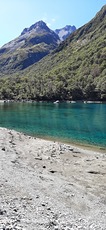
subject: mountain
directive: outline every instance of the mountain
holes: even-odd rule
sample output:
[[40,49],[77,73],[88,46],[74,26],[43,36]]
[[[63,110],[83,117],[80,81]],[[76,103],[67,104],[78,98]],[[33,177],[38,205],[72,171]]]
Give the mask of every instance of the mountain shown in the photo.
[[61,41],[65,40],[70,34],[76,30],[76,27],[74,26],[66,25],[66,26],[60,29],[56,29],[55,32],[59,37]]
[[2,73],[10,72],[10,73],[16,69],[19,70],[21,70],[29,66],[38,61],[46,55],[50,53],[54,48],[56,48],[59,42],[59,38],[54,31],[50,30],[47,26],[43,21],[39,21],[30,27],[23,30],[20,36],[12,41],[11,41],[5,45],[0,49],[0,69]]
[[22,99],[45,100],[97,100],[106,101],[106,4],[96,15],[92,20],[80,28],[75,31],[64,41],[51,53],[42,59],[38,62],[23,70],[10,75],[9,74],[5,75],[3,73],[0,79],[0,99],[15,99],[17,100]]

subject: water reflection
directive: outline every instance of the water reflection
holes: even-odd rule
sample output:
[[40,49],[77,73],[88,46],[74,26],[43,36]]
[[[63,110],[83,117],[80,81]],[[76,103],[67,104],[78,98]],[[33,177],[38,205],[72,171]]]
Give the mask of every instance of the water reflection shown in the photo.
[[77,103],[73,104],[61,103],[57,104],[49,103],[7,103],[3,104],[3,102],[0,106],[0,126],[9,128],[13,128],[17,130],[25,132],[30,134],[44,137],[49,136],[47,137],[52,137],[59,138],[63,140],[82,142],[88,143],[93,145],[106,146],[106,127],[105,123],[106,115],[106,104],[91,104]]

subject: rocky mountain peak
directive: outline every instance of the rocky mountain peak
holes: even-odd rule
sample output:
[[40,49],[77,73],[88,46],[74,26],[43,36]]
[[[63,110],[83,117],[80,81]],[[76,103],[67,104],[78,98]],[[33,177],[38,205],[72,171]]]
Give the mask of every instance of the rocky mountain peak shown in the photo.
[[29,32],[35,31],[33,32],[39,33],[43,30],[44,31],[50,32],[50,30],[47,26],[46,23],[41,20],[42,21],[39,21],[32,25],[28,28],[26,28],[22,31],[21,35],[23,35]]
[[61,41],[65,40],[70,34],[76,30],[76,28],[73,24],[73,26],[69,25],[66,25],[66,26],[60,29],[56,29],[55,32],[59,37]]
[[0,69],[2,69],[4,73],[5,70],[6,72],[6,67],[8,70],[8,66],[11,66],[12,71],[16,69],[24,69],[38,61],[48,54],[57,47],[60,42],[59,36],[53,31],[47,27],[46,23],[42,21],[39,21],[37,22],[29,27],[30,28],[25,28],[22,32],[20,36],[6,44],[0,49]]

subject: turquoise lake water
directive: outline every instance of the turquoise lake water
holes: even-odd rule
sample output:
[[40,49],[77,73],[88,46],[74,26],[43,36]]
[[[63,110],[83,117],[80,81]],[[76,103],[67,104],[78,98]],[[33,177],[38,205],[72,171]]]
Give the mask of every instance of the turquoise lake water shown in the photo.
[[73,104],[69,103],[61,103],[57,104],[49,103],[0,103],[0,127],[4,127],[27,133],[27,134],[43,138],[58,140],[71,143],[80,143],[86,145],[91,145],[106,148],[106,104],[91,104],[77,103]]

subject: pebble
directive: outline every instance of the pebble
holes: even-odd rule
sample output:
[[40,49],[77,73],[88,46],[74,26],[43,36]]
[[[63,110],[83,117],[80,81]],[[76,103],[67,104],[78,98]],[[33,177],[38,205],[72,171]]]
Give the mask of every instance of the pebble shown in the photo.
[[[21,145],[17,146],[19,140],[18,137],[15,140],[16,146],[15,145],[16,153],[13,147],[12,151],[13,155],[9,155],[9,149],[8,146],[1,143],[1,156],[3,156],[3,166],[2,170],[5,169],[7,173],[5,177],[4,171],[2,171],[1,177],[0,192],[0,201],[1,205],[0,214],[0,230],[26,230],[24,227],[26,226],[28,230],[43,230],[47,229],[52,230],[106,230],[105,221],[105,197],[101,196],[98,200],[96,196],[93,197],[91,192],[89,200],[89,190],[86,194],[86,187],[84,187],[82,178],[79,178],[80,174],[74,175],[75,170],[69,178],[60,175],[59,168],[63,162],[63,167],[67,167],[63,161],[65,154],[68,159],[67,153],[70,153],[71,158],[70,162],[70,172],[71,170],[71,165],[74,158],[72,156],[76,157],[76,156],[80,157],[79,152],[76,148],[72,148],[67,145],[54,144],[53,153],[52,150],[52,143],[51,146],[44,142],[40,148],[40,145],[37,146],[37,141],[34,145],[31,141],[32,145],[26,152],[24,157],[24,150],[21,149]],[[90,174],[98,174],[99,178],[99,169],[93,168],[93,167],[84,168],[84,173],[86,173],[84,180],[87,180],[87,176],[91,179]],[[89,209],[86,213],[83,206],[83,215],[78,209],[78,213],[73,208],[75,203],[76,207],[78,201],[78,206],[82,201],[82,205],[86,203],[86,204]],[[16,154],[20,154],[20,164],[21,167],[14,168],[10,162],[15,163],[14,158]],[[100,154],[99,159],[95,159],[99,166],[101,174],[101,168],[102,166],[101,161],[97,162],[101,158],[105,160]],[[30,166],[31,154],[34,160]],[[7,151],[6,157],[2,151]],[[67,151],[77,151],[75,154]],[[24,139],[22,139],[22,146],[24,146]],[[31,166],[35,163],[36,163],[36,168]],[[6,159],[9,160],[7,164],[6,166]],[[41,162],[37,162],[36,160],[42,160]],[[86,167],[87,162],[83,162]],[[49,170],[43,170],[43,168],[47,168]],[[59,155],[64,153],[64,156]],[[81,179],[82,184],[80,184],[80,179]],[[91,216],[92,212],[95,215]],[[79,194],[81,190],[83,193]],[[24,177],[25,179],[25,186],[24,183]],[[41,148],[44,150],[41,152]],[[30,148],[30,154],[28,153]],[[56,159],[60,158],[60,161]],[[96,169],[98,171],[92,171]],[[68,205],[68,201],[71,202]],[[63,188],[66,187],[66,190]],[[61,176],[59,179],[59,175]],[[29,197],[33,197],[33,199]],[[58,172],[55,174],[53,173]],[[26,138],[27,141],[27,135]]]
[[4,213],[0,208],[0,215],[3,215]]
[[5,151],[6,150],[5,147],[2,147],[2,151]]
[[46,168],[45,164],[44,166],[43,164],[43,168]]
[[36,160],[42,160],[42,157],[35,157]]
[[55,170],[51,170],[48,172],[52,173],[56,173],[56,171]]

